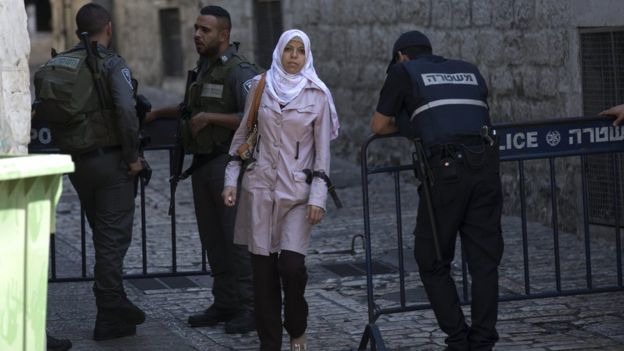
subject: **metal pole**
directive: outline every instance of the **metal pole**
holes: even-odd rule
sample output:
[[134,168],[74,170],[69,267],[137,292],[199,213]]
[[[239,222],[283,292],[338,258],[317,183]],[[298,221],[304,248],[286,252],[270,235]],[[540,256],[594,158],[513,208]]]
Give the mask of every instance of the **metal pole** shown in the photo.
[[525,290],[525,294],[528,295],[530,294],[530,286],[529,263],[528,249],[527,226],[526,199],[525,187],[524,161],[518,161],[519,179],[519,186],[521,205],[521,220],[522,230],[523,252],[524,274]]
[[[171,222],[171,227],[172,259],[172,272],[177,272],[177,263],[176,230],[176,219],[175,196],[175,190],[173,182],[170,182],[170,187],[171,207],[170,206],[171,214],[170,218]],[[173,154],[173,150],[169,148],[170,172],[170,177],[174,176]],[[205,265],[206,264],[202,264],[203,270],[206,270]]]
[[401,207],[400,184],[400,176],[399,171],[395,171],[394,176],[396,212],[397,232],[398,263],[399,267],[400,291],[400,302],[402,307],[405,307],[406,303],[404,262],[403,251],[402,217],[401,216],[402,212]]
[[557,194],[557,188],[555,170],[555,165],[554,158],[549,158],[551,189],[551,194],[553,237],[555,268],[555,274],[556,290],[561,293],[561,276],[560,257],[559,238],[558,217]]
[[588,168],[587,157],[586,155],[581,155],[582,174],[582,203],[583,209],[584,231],[585,258],[586,264],[586,283],[588,289],[592,289],[592,279],[591,256],[591,248],[589,234],[589,220],[588,199],[587,168]]
[[85,214],[84,209],[81,204],[81,273],[82,277],[86,277],[87,276],[86,269],[86,231]]
[[147,245],[146,224],[145,201],[145,184],[143,178],[139,176],[140,188],[141,192],[140,193],[141,220],[141,235],[142,243],[141,241],[142,255],[142,268],[143,274],[147,274]]

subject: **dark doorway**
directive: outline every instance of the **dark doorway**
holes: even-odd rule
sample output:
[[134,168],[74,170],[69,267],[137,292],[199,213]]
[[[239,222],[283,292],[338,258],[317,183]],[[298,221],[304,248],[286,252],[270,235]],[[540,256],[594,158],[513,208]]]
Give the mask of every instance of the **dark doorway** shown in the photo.
[[50,0],[25,0],[24,2],[27,7],[29,5],[34,6],[35,10],[35,28],[37,32],[47,32],[51,31],[51,7]]
[[262,67],[268,69],[271,63],[273,50],[283,30],[281,3],[279,0],[256,0],[254,3],[254,8],[256,23],[255,53],[256,57],[256,63]]
[[161,40],[161,47],[164,72],[165,76],[183,76],[183,55],[181,41],[180,14],[178,8],[171,8],[169,9],[163,9],[159,11],[159,17]]

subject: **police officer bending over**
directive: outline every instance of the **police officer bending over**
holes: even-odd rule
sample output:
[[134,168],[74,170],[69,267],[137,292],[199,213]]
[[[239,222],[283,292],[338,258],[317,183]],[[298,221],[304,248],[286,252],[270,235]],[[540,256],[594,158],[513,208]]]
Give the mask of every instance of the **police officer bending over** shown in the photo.
[[[134,179],[143,168],[142,161],[138,155],[138,123],[130,71],[122,58],[109,49],[112,42],[112,26],[110,14],[101,6],[90,3],[80,8],[76,15],[77,35],[85,32],[94,55],[89,57],[82,43],[54,57],[38,70],[35,76],[36,98],[36,117],[46,120],[50,125],[55,144],[62,152],[71,154],[75,165],[75,172],[68,175],[77,192],[92,230],[95,253],[94,281],[93,290],[96,298],[97,314],[93,337],[97,341],[136,334],[136,325],[143,323],[145,316],[144,312],[127,299],[122,280],[123,259],[131,242],[134,213]],[[91,42],[98,42],[94,48]]]
[[[483,78],[475,66],[466,62],[433,55],[428,37],[417,31],[411,31],[401,35],[394,44],[392,59],[371,125],[372,131],[378,134],[387,134],[396,132],[422,140],[425,165],[419,188],[420,201],[415,232],[414,254],[419,267],[420,275],[440,328],[447,334],[447,350],[491,350],[498,339],[496,329],[498,298],[498,268],[503,252],[501,225],[502,194],[499,173],[498,146],[492,138],[487,101],[487,88]],[[469,271],[472,278],[472,326],[466,324],[454,282],[449,273],[454,254],[457,231],[465,250]],[[437,230],[437,239],[434,235],[424,191],[430,189],[433,216]]]
[[[205,310],[189,317],[188,322],[191,327],[215,326],[220,323],[225,323],[225,331],[229,334],[247,333],[255,329],[250,258],[247,247],[233,243],[233,236],[235,208],[225,206],[221,194],[223,190],[226,165],[229,159],[228,152],[232,137],[241,120],[252,78],[258,73],[258,69],[238,53],[238,43],[230,43],[231,20],[228,11],[218,6],[207,6],[202,8],[195,24],[194,41],[199,58],[196,71],[198,77],[187,89],[189,118],[182,118],[181,133],[184,151],[193,155],[193,164],[184,173],[191,174],[195,211],[202,248],[206,251],[213,278],[213,303]],[[153,111],[146,116],[147,123],[159,118],[177,118],[178,107],[169,107]]]

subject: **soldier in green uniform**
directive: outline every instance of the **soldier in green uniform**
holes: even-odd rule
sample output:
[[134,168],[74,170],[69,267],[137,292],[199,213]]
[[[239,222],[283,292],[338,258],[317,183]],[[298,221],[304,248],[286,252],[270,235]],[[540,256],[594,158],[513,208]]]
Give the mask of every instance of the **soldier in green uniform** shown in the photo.
[[[233,233],[235,208],[225,207],[220,194],[223,190],[225,169],[228,159],[228,150],[232,137],[242,118],[247,94],[253,77],[258,73],[258,69],[237,53],[238,43],[230,44],[231,19],[228,12],[219,6],[207,6],[202,8],[195,24],[194,40],[196,49],[200,56],[197,66],[197,80],[188,87],[188,107],[191,111],[191,119],[181,121],[184,152],[193,154],[192,173],[192,185],[196,217],[202,246],[207,255],[213,278],[213,304],[202,312],[189,317],[188,322],[192,327],[213,326],[225,321],[225,332],[231,334],[244,333],[255,330],[250,259],[247,247],[233,244]],[[148,122],[158,118],[175,118],[178,114],[177,106],[152,111],[146,118]]]
[[131,242],[135,203],[134,198],[134,179],[143,168],[142,160],[138,156],[139,137],[133,88],[130,71],[121,57],[110,50],[112,39],[112,26],[110,14],[100,5],[89,3],[80,8],[76,15],[77,34],[88,33],[88,43],[97,42],[97,47],[92,47],[94,55],[89,58],[85,47],[82,43],[67,51],[57,55],[40,68],[35,75],[36,103],[36,116],[47,121],[52,129],[53,140],[62,152],[70,154],[75,164],[75,172],[69,175],[70,180],[77,192],[92,231],[95,251],[94,284],[93,289],[96,300],[97,314],[93,338],[98,341],[136,334],[136,325],[143,323],[146,314],[127,299],[122,280],[123,259]]

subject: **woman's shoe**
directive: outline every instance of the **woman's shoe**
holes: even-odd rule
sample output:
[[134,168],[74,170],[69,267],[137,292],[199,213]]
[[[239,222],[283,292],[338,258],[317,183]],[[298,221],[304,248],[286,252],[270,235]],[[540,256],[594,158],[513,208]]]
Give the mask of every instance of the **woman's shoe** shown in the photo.
[[307,351],[306,337],[305,333],[300,336],[301,337],[293,338],[291,336],[291,340],[290,342],[291,346],[290,350],[293,351]]

